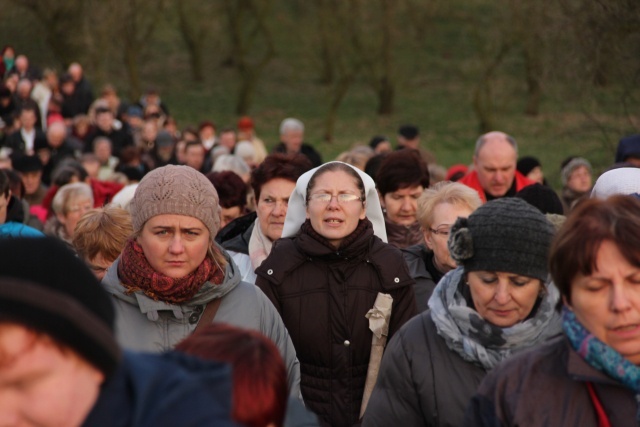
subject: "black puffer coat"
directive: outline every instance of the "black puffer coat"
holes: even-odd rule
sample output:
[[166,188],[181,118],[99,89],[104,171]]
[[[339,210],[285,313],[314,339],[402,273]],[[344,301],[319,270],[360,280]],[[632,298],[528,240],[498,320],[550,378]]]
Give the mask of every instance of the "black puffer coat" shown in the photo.
[[256,283],[272,301],[281,315],[293,341],[301,367],[301,391],[307,407],[318,414],[322,424],[336,427],[358,425],[360,409],[371,348],[372,335],[365,314],[372,308],[378,292],[389,293],[394,299],[389,333],[390,337],[409,319],[416,313],[413,285],[400,251],[374,236],[371,224],[366,218],[337,251],[313,231],[307,221],[295,238],[284,238],[275,242],[270,255],[256,271],[258,278]]

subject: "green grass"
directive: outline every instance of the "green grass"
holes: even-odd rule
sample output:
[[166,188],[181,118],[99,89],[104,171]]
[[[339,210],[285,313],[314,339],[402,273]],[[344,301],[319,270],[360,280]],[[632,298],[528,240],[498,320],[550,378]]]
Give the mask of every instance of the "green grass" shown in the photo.
[[[277,2],[272,24],[278,55],[267,67],[257,91],[251,114],[256,121],[258,134],[271,146],[276,145],[278,125],[284,117],[294,116],[303,120],[307,127],[307,141],[318,147],[327,161],[355,144],[366,143],[374,134],[385,134],[393,138],[399,124],[416,123],[421,129],[423,146],[436,154],[439,164],[470,163],[474,141],[478,135],[478,123],[471,106],[472,93],[484,64],[492,50],[490,41],[497,31],[492,25],[497,14],[498,3],[488,0],[452,0],[440,5],[424,30],[424,37],[420,39],[409,37],[396,49],[395,65],[397,80],[395,113],[387,117],[376,116],[376,99],[372,90],[361,81],[353,85],[340,108],[335,131],[335,141],[331,144],[322,141],[323,128],[329,101],[328,88],[319,84],[317,72],[319,62],[315,47],[313,14],[304,1],[295,3],[304,13],[300,20],[294,20],[289,13],[293,3]],[[495,111],[499,129],[511,134],[520,142],[520,155],[535,155],[540,159],[550,183],[559,188],[559,164],[567,155],[581,155],[592,161],[598,173],[612,163],[617,142],[620,137],[638,131],[622,109],[621,100],[625,93],[623,79],[617,80],[605,89],[597,89],[552,75],[546,83],[540,116],[530,117],[523,115],[525,90],[522,57],[516,49],[507,56],[494,81]],[[237,81],[233,70],[220,65],[225,53],[223,41],[211,39],[206,61],[206,79],[201,85],[191,80],[187,55],[172,15],[168,15],[158,28],[142,64],[142,80],[157,87],[181,127],[192,126],[205,119],[214,120],[219,126],[234,125],[237,119],[234,112]],[[0,40],[16,45],[19,51],[27,53],[33,62],[43,66],[55,63],[45,44],[43,34],[30,16],[13,5],[0,20]],[[105,73],[124,94],[128,89],[119,56],[113,56]],[[635,84],[629,103],[637,122],[638,90]]]

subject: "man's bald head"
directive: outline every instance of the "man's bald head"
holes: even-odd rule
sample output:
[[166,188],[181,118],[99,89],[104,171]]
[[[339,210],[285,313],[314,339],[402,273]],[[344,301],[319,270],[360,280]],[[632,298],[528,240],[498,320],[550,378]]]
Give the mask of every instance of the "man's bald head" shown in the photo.
[[66,127],[63,122],[59,121],[57,122],[51,123],[47,129],[46,135],[49,146],[53,148],[57,148],[61,146],[66,138],[67,132]]
[[476,141],[476,148],[473,160],[476,171],[481,185],[485,193],[494,197],[503,197],[512,186],[515,176],[517,157],[517,144],[514,138],[503,132],[494,131],[483,135]]
[[75,62],[69,65],[68,72],[71,76],[74,82],[79,82],[82,78],[83,74],[83,70],[81,65],[79,63]]

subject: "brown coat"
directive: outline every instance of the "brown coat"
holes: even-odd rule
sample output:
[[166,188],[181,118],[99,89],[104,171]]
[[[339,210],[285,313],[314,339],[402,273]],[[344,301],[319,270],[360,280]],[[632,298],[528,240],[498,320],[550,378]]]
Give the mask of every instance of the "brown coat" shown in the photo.
[[357,425],[371,347],[372,334],[365,315],[372,307],[379,291],[390,294],[394,298],[389,333],[390,337],[409,319],[416,313],[413,283],[400,251],[374,236],[370,222],[366,220],[367,225],[363,232],[346,247],[336,251],[302,230],[295,238],[287,238],[276,241],[269,256],[256,271],[258,277],[256,282],[277,308],[291,336],[301,367],[301,391],[307,407],[318,414],[323,424],[339,427]]
[[505,361],[487,375],[470,403],[465,416],[465,426],[567,426],[598,427],[598,422],[595,410],[587,389],[586,382],[591,382],[612,426],[639,426],[636,416],[638,409],[634,392],[592,367],[573,350],[564,335],[536,349],[519,354]]

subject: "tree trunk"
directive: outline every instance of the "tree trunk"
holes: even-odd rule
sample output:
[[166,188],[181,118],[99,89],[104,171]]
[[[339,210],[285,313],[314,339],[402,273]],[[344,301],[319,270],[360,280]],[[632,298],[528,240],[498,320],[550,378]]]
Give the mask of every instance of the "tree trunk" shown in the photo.
[[251,106],[257,84],[258,78],[257,72],[249,71],[241,79],[235,111],[235,113],[239,116],[247,115]]
[[337,112],[353,81],[354,75],[348,75],[341,79],[336,83],[332,94],[332,98],[325,122],[324,140],[329,143],[333,142],[335,123],[337,116]]
[[491,80],[495,72],[508,52],[510,48],[509,44],[504,43],[492,61],[486,68],[479,83],[474,90],[472,105],[478,119],[479,129],[480,133],[485,133],[496,129],[496,125],[493,112],[491,88]]
[[192,77],[196,82],[200,82],[204,81],[203,66],[204,33],[193,28],[194,23],[190,23],[185,10],[185,3],[181,0],[176,0],[178,12],[180,32],[187,48],[191,69]]
[[382,75],[379,80],[378,99],[378,114],[383,115],[389,115],[393,113],[394,109],[394,104],[395,86],[392,74],[393,56],[393,26],[395,22],[393,18],[393,7],[395,0],[381,0],[382,14],[381,31],[382,29],[381,60]]
[[541,76],[542,72],[542,66],[541,59],[538,52],[530,46],[525,48],[524,54],[525,60],[525,68],[527,88],[527,99],[525,109],[525,114],[531,116],[536,116],[539,114],[540,102],[542,94]]
[[324,0],[317,0],[317,14],[318,30],[320,42],[320,73],[319,80],[321,84],[327,85],[333,83],[334,79],[334,64],[333,57],[330,46],[331,46],[331,39],[329,26],[330,14],[331,13],[327,4]]
[[378,96],[379,104],[377,112],[380,115],[390,115],[394,112],[394,108],[395,88],[392,82],[385,75],[380,82],[380,87],[378,92]]
[[137,59],[139,52],[133,46],[129,45],[124,47],[124,63],[126,72],[129,82],[129,94],[131,100],[138,100],[142,92]]

